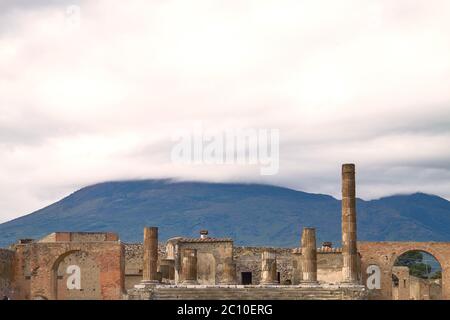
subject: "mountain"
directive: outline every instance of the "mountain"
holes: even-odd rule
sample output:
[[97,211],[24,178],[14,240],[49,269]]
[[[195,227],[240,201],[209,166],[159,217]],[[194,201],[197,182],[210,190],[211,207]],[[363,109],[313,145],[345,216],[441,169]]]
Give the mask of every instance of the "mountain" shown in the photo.
[[[208,229],[212,237],[232,237],[237,245],[298,246],[302,227],[312,226],[317,228],[318,241],[333,241],[337,246],[341,240],[340,222],[340,201],[328,195],[314,194],[269,185],[186,182],[176,182],[169,180],[139,180],[102,183],[86,187],[43,209],[0,225],[0,246],[5,247],[20,238],[38,238],[55,231],[117,231],[124,242],[141,242],[143,226],[159,226],[161,241],[176,236],[198,236],[199,229]],[[420,193],[408,195],[397,195],[370,201],[357,200],[358,225],[358,240],[372,240],[450,241],[450,202],[437,196]]]

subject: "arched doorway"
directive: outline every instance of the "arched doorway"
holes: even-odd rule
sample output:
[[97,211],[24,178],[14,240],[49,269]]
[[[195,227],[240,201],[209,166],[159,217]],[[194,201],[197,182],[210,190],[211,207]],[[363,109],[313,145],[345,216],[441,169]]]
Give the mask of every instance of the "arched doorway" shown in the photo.
[[392,300],[438,300],[442,298],[442,268],[440,262],[431,254],[422,250],[408,250],[397,257],[392,268]]
[[76,250],[72,251],[69,251],[58,257],[53,266],[53,275],[54,295],[56,300],[62,300],[101,299],[100,278],[100,269],[96,262],[91,258],[87,252]]

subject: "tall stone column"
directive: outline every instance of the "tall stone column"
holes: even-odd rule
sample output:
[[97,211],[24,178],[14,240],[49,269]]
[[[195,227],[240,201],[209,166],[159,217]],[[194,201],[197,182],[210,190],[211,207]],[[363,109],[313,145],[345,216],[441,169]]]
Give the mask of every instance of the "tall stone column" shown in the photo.
[[315,228],[304,228],[302,234],[301,242],[302,252],[302,278],[301,283],[306,283],[313,284],[317,283],[317,256],[316,239]]
[[277,275],[276,254],[274,251],[270,250],[265,250],[262,252],[261,261],[262,259],[261,279],[260,284],[278,284]]
[[343,266],[342,270],[343,278],[343,282],[350,283],[357,283],[358,279],[357,262],[357,239],[356,216],[355,182],[355,164],[343,164],[342,167],[342,246]]
[[182,262],[182,283],[185,284],[197,284],[197,250],[195,249],[184,249],[183,253]]
[[143,269],[143,278],[142,282],[151,284],[152,283],[158,283],[157,265],[158,259],[158,227],[144,227],[144,251],[143,258],[144,262]]

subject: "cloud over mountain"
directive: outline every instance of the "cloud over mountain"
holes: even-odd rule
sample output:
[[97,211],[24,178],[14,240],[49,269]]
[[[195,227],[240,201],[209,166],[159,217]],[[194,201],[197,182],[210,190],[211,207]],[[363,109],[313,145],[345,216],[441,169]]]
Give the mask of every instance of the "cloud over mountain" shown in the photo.
[[[450,200],[450,50],[450,3],[444,0],[428,2],[414,0],[388,1],[327,0],[243,1],[204,0],[144,1],[61,1],[41,0],[37,1],[1,1],[0,8],[0,191],[0,221],[4,221],[51,203],[69,192],[94,182],[120,179],[169,177],[213,181],[239,181],[271,183],[304,190],[339,195],[339,166],[345,162],[356,162],[358,171],[358,196],[372,198],[388,194],[420,191],[437,194]],[[280,173],[274,176],[260,176],[258,167],[241,165],[181,165],[170,162],[173,132],[180,129],[190,130],[198,120],[207,128],[218,132],[231,128],[272,128],[280,130]],[[79,7],[79,17],[68,9],[72,4]]]

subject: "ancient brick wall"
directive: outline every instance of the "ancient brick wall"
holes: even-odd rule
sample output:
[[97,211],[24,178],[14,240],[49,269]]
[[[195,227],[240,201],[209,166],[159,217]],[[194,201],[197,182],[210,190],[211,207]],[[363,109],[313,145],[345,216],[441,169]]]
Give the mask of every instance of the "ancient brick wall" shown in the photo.
[[14,251],[6,249],[0,249],[0,299],[6,296],[11,298],[13,293],[12,292],[13,268]]
[[[14,285],[15,299],[120,299],[124,291],[124,258],[123,246],[120,242],[112,241],[104,241],[102,242],[50,242],[44,243],[38,242],[27,244],[17,244],[12,247],[16,251],[15,260]],[[67,291],[68,268],[71,264],[77,266],[81,269],[81,288]]]
[[38,241],[39,242],[82,242],[91,242],[112,241],[119,241],[117,233],[107,232],[55,232],[46,236]]
[[[97,300],[102,299],[102,296],[99,279],[100,275],[100,270],[99,266],[89,253],[82,251],[74,251],[64,256],[56,267],[56,299],[61,300],[77,300],[82,299]],[[68,290],[67,283],[72,275],[66,272],[70,270],[71,266],[77,266],[80,270],[80,290]]]

